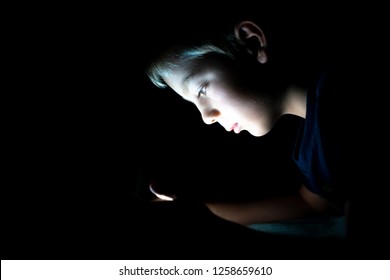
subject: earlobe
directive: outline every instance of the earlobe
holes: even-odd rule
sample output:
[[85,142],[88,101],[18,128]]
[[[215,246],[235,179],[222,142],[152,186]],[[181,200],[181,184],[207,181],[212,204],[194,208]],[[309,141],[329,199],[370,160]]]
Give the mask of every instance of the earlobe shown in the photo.
[[236,37],[241,44],[245,46],[247,50],[250,54],[255,56],[258,62],[263,64],[267,62],[268,58],[265,51],[266,45],[266,39],[264,33],[258,25],[251,21],[242,21],[236,25],[234,31]]

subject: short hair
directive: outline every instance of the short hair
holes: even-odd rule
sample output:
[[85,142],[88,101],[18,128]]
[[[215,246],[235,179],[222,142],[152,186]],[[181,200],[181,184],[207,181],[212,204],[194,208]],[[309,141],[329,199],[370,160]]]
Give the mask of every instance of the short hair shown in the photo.
[[248,15],[248,13],[234,13],[226,11],[216,17],[204,18],[198,18],[203,15],[186,14],[176,15],[172,18],[163,18],[157,17],[153,19],[155,28],[148,33],[142,34],[143,48],[141,51],[142,55],[142,62],[146,73],[153,84],[160,88],[168,87],[162,78],[167,75],[173,70],[184,62],[188,62],[206,57],[217,57],[233,61],[242,62],[244,57],[249,56],[237,39],[234,33],[234,26],[241,20],[253,20],[258,22],[253,15]]
[[177,45],[173,49],[166,50],[156,57],[154,59],[146,69],[146,72],[152,83],[158,87],[163,88],[167,86],[163,80],[171,71],[186,62],[194,61],[206,57],[215,56],[228,58],[234,60],[239,56],[240,50],[240,46],[231,34],[224,34],[218,38],[201,40],[197,42],[194,41],[191,43],[187,41]]
[[[322,31],[314,29],[315,23],[314,19],[308,22],[308,18],[295,11],[282,12],[277,9],[264,8],[260,11],[250,11],[248,6],[245,11],[232,9],[226,11],[222,9],[217,16],[210,16],[208,8],[202,11],[178,14],[158,14],[149,21],[148,29],[141,31],[141,43],[140,58],[146,74],[151,82],[159,88],[168,87],[162,78],[184,62],[202,58],[207,56],[223,58],[244,65],[253,60],[245,59],[250,57],[236,38],[234,32],[234,25],[243,20],[251,20],[257,23],[263,31],[267,40],[267,52],[268,60],[267,64],[282,65],[283,70],[290,75],[299,67],[296,63],[300,64],[305,61],[311,63],[315,60],[305,58],[312,53],[322,55],[326,52],[313,51],[312,47],[317,43],[312,39],[319,35],[322,39]],[[311,28],[317,31],[311,33]],[[254,66],[254,62],[249,65]]]

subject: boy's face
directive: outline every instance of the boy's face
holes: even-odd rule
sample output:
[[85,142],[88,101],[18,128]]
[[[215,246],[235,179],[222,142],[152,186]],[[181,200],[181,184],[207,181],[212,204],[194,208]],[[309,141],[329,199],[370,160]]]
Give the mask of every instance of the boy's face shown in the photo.
[[[204,59],[191,62],[176,70],[169,76],[164,78],[169,87],[186,100],[193,103],[197,108],[201,114],[203,121],[207,124],[211,124],[217,122],[228,131],[233,131],[239,133],[245,130],[254,136],[261,136],[269,132],[276,120],[271,118],[271,106],[261,98],[261,94],[248,87],[248,80],[244,83],[238,79],[239,75],[235,75],[233,70],[216,59]],[[261,81],[249,81],[252,83],[261,83]]]

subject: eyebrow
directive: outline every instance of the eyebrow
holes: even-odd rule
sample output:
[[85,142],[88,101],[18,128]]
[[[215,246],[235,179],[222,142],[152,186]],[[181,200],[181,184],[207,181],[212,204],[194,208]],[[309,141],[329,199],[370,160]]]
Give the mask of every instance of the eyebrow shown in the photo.
[[187,66],[186,68],[188,72],[188,75],[184,77],[182,82],[184,86],[188,89],[188,85],[190,81],[197,73],[202,72],[197,68],[201,67],[202,69],[202,66],[198,64],[200,63],[198,62],[202,62],[202,60],[198,58],[199,59],[196,59],[192,60],[192,64],[188,65]]
[[184,76],[183,82],[182,82],[185,87],[188,88],[188,84],[195,74],[194,70],[193,72],[192,70],[185,78]]
[[[189,83],[193,78],[196,75],[200,72],[202,72],[196,67],[192,66],[186,71],[188,71],[188,75],[184,77],[182,82],[186,89],[188,89],[188,85]],[[195,65],[198,66],[198,64]]]
[[[190,72],[189,70],[189,74],[184,77],[182,81],[183,88],[185,89],[185,93],[186,91],[188,95],[189,94],[189,90],[188,85],[193,78],[196,74],[196,71],[191,70]],[[182,97],[183,99],[192,103],[194,102],[187,98],[186,99],[183,95]]]

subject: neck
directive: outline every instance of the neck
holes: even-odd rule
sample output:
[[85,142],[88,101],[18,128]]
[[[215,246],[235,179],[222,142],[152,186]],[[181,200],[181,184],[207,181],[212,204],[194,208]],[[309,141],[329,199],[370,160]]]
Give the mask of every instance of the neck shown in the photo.
[[306,100],[307,96],[306,89],[294,86],[292,86],[287,89],[283,104],[283,114],[291,114],[304,118],[306,117]]

